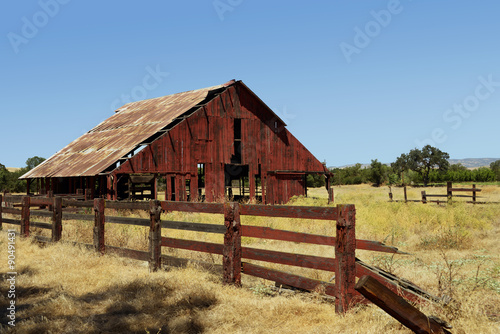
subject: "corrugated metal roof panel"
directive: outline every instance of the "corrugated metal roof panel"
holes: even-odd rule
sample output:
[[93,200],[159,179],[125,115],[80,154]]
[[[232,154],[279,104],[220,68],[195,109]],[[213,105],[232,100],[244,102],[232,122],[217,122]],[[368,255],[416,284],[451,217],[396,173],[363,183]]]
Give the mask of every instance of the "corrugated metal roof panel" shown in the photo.
[[152,99],[129,103],[118,109],[116,113],[71,143],[38,166],[21,177],[22,179],[33,178],[56,177],[93,176],[102,172],[108,167],[133,150],[141,143],[171,123],[174,119],[205,100],[210,91],[216,90],[228,86],[235,81],[231,81],[225,84],[171,95]]

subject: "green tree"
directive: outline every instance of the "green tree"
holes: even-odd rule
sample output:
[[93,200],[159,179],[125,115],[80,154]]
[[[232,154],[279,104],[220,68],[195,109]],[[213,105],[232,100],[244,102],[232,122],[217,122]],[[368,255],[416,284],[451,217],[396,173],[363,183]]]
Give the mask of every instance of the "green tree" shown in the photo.
[[393,168],[402,172],[408,170],[414,171],[420,175],[425,186],[429,183],[429,177],[431,170],[436,169],[442,172],[446,172],[449,167],[449,163],[447,159],[449,159],[449,154],[429,145],[425,145],[421,150],[416,148],[412,150],[407,154],[403,154],[392,164]]
[[490,165],[490,169],[494,172],[496,176],[496,180],[499,181],[500,181],[500,160],[496,160],[496,161],[491,163]]
[[479,167],[479,168],[472,171],[472,175],[473,181],[478,182],[490,182],[495,181],[496,177],[495,173],[489,168],[487,167]]
[[0,191],[8,190],[10,181],[11,178],[10,173],[3,164],[0,163]]
[[34,168],[46,160],[45,158],[34,156],[35,157],[28,158],[26,161],[26,167],[28,171]]
[[307,188],[308,187],[314,188],[319,187],[323,187],[325,184],[325,179],[324,175],[320,174],[307,174],[306,179]]
[[334,176],[333,184],[338,185],[359,184],[366,183],[369,178],[369,168],[363,168],[363,165],[359,163],[355,164],[355,165],[342,168],[335,168],[330,171],[333,172]]
[[371,160],[370,171],[370,179],[373,184],[378,187],[386,181],[387,177],[387,167],[376,159],[375,160]]
[[[18,180],[21,176],[30,170],[34,168],[46,159],[36,156],[35,156],[26,160],[26,166],[18,170],[13,172],[9,172],[4,165],[0,164],[0,191],[6,191],[16,193],[21,193],[26,191],[26,180]],[[31,186],[31,191],[35,191],[36,185],[34,182]]]

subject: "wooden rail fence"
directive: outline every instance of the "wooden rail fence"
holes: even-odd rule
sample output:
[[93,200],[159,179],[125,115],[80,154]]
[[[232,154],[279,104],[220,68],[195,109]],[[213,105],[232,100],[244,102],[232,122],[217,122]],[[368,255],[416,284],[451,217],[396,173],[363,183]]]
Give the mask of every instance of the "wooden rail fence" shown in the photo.
[[[389,193],[389,197],[390,201],[398,202],[402,201],[407,202],[421,202],[424,204],[431,203],[435,203],[439,204],[443,203],[451,203],[454,197],[466,198],[470,198],[472,200],[466,201],[467,203],[478,204],[494,204],[500,202],[484,201],[478,201],[478,192],[481,192],[481,189],[477,188],[476,184],[472,184],[472,188],[454,188],[451,182],[447,182],[446,194],[429,194],[425,191],[421,191],[421,199],[416,200],[407,198],[407,190],[405,185],[404,188],[404,200],[394,200],[393,197],[392,188]],[[456,195],[456,191],[461,193],[466,192],[472,193],[471,195],[457,194]],[[436,199],[436,201],[428,198],[443,198],[443,200]]]
[[[109,201],[99,198],[92,200],[76,200],[68,198],[54,197],[4,196],[0,195],[0,227],[4,224],[20,225],[20,234],[28,238],[31,226],[51,230],[51,238],[37,237],[39,241],[56,242],[61,240],[63,220],[78,220],[94,222],[93,245],[86,245],[101,253],[112,253],[125,257],[149,262],[149,270],[156,271],[163,265],[181,266],[192,260],[162,255],[162,247],[168,247],[222,255],[223,283],[241,286],[241,273],[250,275],[311,291],[321,288],[328,295],[335,297],[335,307],[337,312],[342,313],[349,309],[352,305],[364,299],[355,289],[356,277],[370,275],[393,291],[413,301],[423,298],[430,299],[434,298],[407,282],[401,285],[394,276],[371,267],[356,258],[355,249],[394,253],[402,253],[397,248],[387,246],[379,242],[355,239],[355,205],[341,205],[325,207],[291,206],[271,206],[234,203],[205,203],[160,201],[154,200],[147,202],[125,202]],[[336,221],[335,236],[317,235],[242,224],[241,220],[242,216],[278,217]],[[105,245],[105,224],[123,224],[149,227],[149,241],[148,252]],[[296,254],[241,246],[241,237],[279,240],[330,246],[336,257],[331,257]],[[272,269],[246,261],[252,260],[326,271],[335,273],[335,284]],[[179,221],[161,220],[161,213],[173,211],[214,214],[223,214],[224,220],[220,225]],[[224,234],[223,244],[173,238],[162,235],[162,229],[172,229]],[[115,209],[140,210],[149,212],[150,219],[108,216],[106,209]],[[51,223],[35,222],[32,217],[46,217],[51,219]],[[94,214],[78,213],[74,208],[92,210]],[[5,214],[17,216],[20,219],[4,218]]]

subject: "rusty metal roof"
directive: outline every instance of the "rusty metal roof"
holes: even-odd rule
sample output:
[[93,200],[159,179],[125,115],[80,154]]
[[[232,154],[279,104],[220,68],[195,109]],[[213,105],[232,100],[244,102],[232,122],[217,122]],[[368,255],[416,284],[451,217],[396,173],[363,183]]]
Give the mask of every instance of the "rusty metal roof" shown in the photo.
[[32,170],[23,175],[21,179],[35,178],[56,177],[93,176],[104,171],[119,160],[138,148],[146,140],[159,132],[174,121],[179,116],[206,100],[210,92],[226,87],[235,82],[231,81],[225,84],[141,101],[129,103],[116,110],[115,114],[104,121],[74,141]]

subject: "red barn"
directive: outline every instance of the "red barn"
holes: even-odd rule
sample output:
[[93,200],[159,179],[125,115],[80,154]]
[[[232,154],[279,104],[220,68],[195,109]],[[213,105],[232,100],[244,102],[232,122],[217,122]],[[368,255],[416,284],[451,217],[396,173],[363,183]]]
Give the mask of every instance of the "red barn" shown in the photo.
[[21,177],[29,182],[37,182],[41,193],[52,190],[56,194],[74,194],[79,189],[88,189],[91,196],[106,197],[110,199],[155,198],[157,194],[157,181],[162,179],[166,183],[165,199],[176,201],[197,200],[216,201],[225,198],[257,198],[268,204],[286,203],[293,195],[306,195],[306,174],[324,174],[328,185],[331,175],[326,167],[319,161],[285,128],[286,124],[257,96],[243,82],[234,80],[225,84],[127,104],[116,110],[115,114]]

